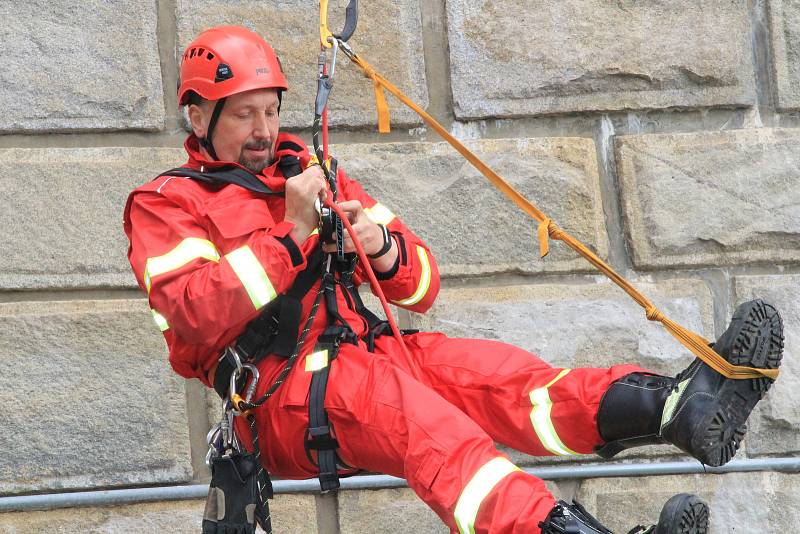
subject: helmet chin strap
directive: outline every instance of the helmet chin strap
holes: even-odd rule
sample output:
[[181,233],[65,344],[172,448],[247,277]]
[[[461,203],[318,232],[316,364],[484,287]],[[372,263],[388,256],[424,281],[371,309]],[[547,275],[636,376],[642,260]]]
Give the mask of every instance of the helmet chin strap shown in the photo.
[[226,98],[221,98],[216,103],[211,116],[205,137],[199,139],[200,144],[212,158],[215,162],[219,159],[213,146],[212,138],[212,134],[224,106]]

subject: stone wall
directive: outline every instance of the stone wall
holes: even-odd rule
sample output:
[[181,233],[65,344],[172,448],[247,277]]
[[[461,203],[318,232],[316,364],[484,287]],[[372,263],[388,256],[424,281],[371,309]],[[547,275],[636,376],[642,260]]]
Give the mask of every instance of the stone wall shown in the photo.
[[[800,341],[800,0],[686,0],[682,2],[575,0],[384,0],[362,3],[360,25],[350,44],[549,215],[640,287],[668,316],[712,339],[721,332],[737,302],[760,296],[781,308],[787,331],[783,377],[756,411],[739,458],[796,456],[800,451],[800,365],[794,360]],[[0,437],[0,495],[206,482],[204,435],[217,409],[199,382],[181,380],[169,370],[164,345],[126,263],[121,214],[128,190],[183,161],[184,122],[175,101],[177,58],[196,32],[219,23],[243,24],[266,35],[282,58],[292,88],[284,100],[282,125],[309,140],[316,64],[316,10],[312,3],[295,0],[127,0],[0,2],[4,66],[0,71],[0,324],[0,394],[4,431]],[[394,130],[386,136],[376,134],[372,85],[342,58],[331,102],[332,147],[346,169],[428,241],[439,262],[445,282],[438,303],[427,316],[400,313],[404,325],[513,342],[563,366],[600,366],[634,361],[662,373],[675,373],[692,358],[621,291],[557,241],[546,261],[538,259],[535,226],[412,113],[390,98]],[[654,516],[666,496],[679,491],[695,491],[712,503],[713,532],[792,532],[800,528],[796,476],[774,472],[597,480],[549,485],[561,497],[577,496],[620,531]],[[446,532],[436,517],[406,488],[375,491],[342,491],[338,496],[280,495],[272,505],[278,532]],[[98,508],[0,514],[1,532],[197,532],[203,502],[185,501]],[[668,447],[623,454],[623,460],[679,459]],[[529,457],[508,451],[520,465],[562,464],[558,459]],[[332,27],[340,27],[345,0],[331,1]]]

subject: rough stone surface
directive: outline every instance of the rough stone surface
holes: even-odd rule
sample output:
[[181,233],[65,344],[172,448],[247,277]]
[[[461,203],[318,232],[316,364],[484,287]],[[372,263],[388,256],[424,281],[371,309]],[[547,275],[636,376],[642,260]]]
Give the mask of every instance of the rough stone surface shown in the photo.
[[777,105],[780,110],[800,109],[800,70],[798,66],[800,45],[800,3],[796,0],[770,0],[769,7],[773,67],[775,72]]
[[[444,275],[482,274],[500,272],[550,272],[570,270],[591,270],[590,265],[560,242],[552,241],[550,255],[544,260],[538,259],[537,223],[518,208],[446,143],[392,143],[376,145],[338,145],[331,151],[346,164],[345,169],[352,178],[359,179],[369,193],[386,205],[429,244]],[[467,146],[492,167],[523,195],[567,231],[592,248],[602,257],[607,256],[608,244],[600,195],[595,146],[591,139],[571,138],[544,138],[539,139],[487,140],[468,142]]]
[[[179,533],[194,534],[201,530],[204,502],[200,500],[154,503],[110,507],[82,508],[35,512],[23,512],[0,514],[0,531],[6,534],[37,534],[44,532],[70,534],[78,532],[89,534],[121,534],[140,533],[144,534]],[[317,533],[314,497],[310,495],[293,494],[289,495],[277,495],[270,502],[270,510],[275,532],[308,533]]]
[[[617,286],[603,279],[593,277],[578,285],[549,285],[475,286],[467,288],[444,289],[432,309],[425,315],[414,314],[416,326],[424,330],[441,331],[451,336],[501,340],[533,352],[556,367],[604,367],[621,363],[636,363],[658,373],[677,373],[690,361],[689,354],[664,328],[645,319],[644,311]],[[655,283],[634,280],[635,285],[668,317],[704,336],[713,338],[713,306],[710,293],[703,281],[680,279]]]
[[47,149],[0,149],[0,241],[4,246],[4,253],[0,259],[0,289],[80,287],[135,287],[136,283],[126,257],[128,244],[121,223],[127,194],[136,187],[154,178],[161,172],[185,162],[185,152],[181,149],[149,148],[84,148],[72,149],[51,148]]
[[646,268],[673,266],[711,266],[755,263],[800,262],[800,156],[796,148],[800,138],[800,131],[785,129],[752,129],[691,134],[623,136],[616,140],[617,167],[621,184],[622,204],[635,265]]
[[[243,25],[263,35],[279,55],[287,77],[289,89],[281,109],[281,125],[291,127],[309,127],[313,119],[319,49],[318,7],[303,0],[281,0],[230,2],[221,3],[214,0],[177,0],[178,53],[182,54],[185,48],[200,31],[219,24]],[[426,108],[428,100],[422,46],[419,2],[407,0],[398,1],[380,0],[359,3],[359,20],[356,32],[349,42],[355,51],[413,100]],[[335,85],[329,101],[330,126],[361,126],[377,124],[373,85],[343,54],[339,54],[335,74]],[[394,124],[420,124],[418,116],[388,94]],[[334,0],[329,3],[329,26],[334,33],[343,29],[345,0]]]
[[698,475],[595,479],[582,482],[577,499],[607,527],[614,532],[626,532],[637,524],[652,524],[656,522],[662,506],[672,495],[680,493],[693,493],[699,495],[710,507],[710,525],[709,534],[780,533],[796,532],[800,521],[800,498],[797,492],[797,475],[764,472],[760,473],[734,473],[722,475]]
[[460,118],[524,115],[581,111],[726,105],[749,106],[754,103],[754,80],[747,17],[748,5],[745,0],[693,0],[679,4],[657,0],[608,2],[600,0],[581,0],[520,2],[516,0],[447,1],[449,50],[455,114]]
[[4,22],[0,31],[0,40],[3,44],[3,67],[0,71],[0,132],[135,129],[161,129],[164,124],[164,106],[158,46],[156,38],[157,6],[153,0],[138,0],[126,2],[83,2],[33,0],[20,3],[0,2],[0,17]]
[[410,489],[385,489],[381,490],[343,491],[339,493],[339,521],[342,534],[382,534],[388,532],[446,533],[450,531],[432,510]]
[[734,278],[735,296],[737,303],[757,298],[761,298],[775,306],[779,311],[784,322],[785,344],[783,361],[781,367],[781,375],[765,398],[759,404],[749,420],[749,430],[745,440],[745,448],[749,456],[774,455],[794,455],[800,452],[800,360],[800,299],[800,275],[784,275],[782,276],[743,276]]
[[166,347],[143,299],[69,302],[25,302],[0,304],[0,403],[5,430],[0,437],[0,448],[14,453],[0,457],[0,493],[12,493],[107,486],[182,482],[190,480],[192,475],[186,419],[185,393],[182,380],[171,372],[166,361]]

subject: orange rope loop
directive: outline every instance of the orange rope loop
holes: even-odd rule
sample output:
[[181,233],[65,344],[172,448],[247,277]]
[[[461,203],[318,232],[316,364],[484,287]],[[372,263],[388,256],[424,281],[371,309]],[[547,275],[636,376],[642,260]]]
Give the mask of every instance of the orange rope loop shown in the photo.
[[381,75],[369,64],[348,47],[343,47],[342,50],[350,60],[362,69],[365,75],[373,81],[375,90],[379,129],[381,133],[389,132],[389,113],[383,90],[385,88],[403,103],[414,111],[464,157],[496,187],[529,216],[539,222],[537,233],[540,246],[540,254],[543,259],[549,252],[549,238],[560,240],[577,252],[622,289],[645,310],[647,319],[661,323],[667,331],[696,356],[725,377],[735,379],[751,379],[764,377],[775,380],[779,374],[779,369],[762,369],[733,365],[713,350],[703,337],[683,327],[669,319],[629,282],[615,271],[586,246],[563,230],[453,136],[429,114]]

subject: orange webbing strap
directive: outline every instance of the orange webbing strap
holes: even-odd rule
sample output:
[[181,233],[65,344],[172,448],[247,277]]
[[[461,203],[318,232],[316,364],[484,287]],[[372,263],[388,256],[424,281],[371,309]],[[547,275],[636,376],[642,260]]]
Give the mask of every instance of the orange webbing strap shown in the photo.
[[631,296],[637,303],[645,309],[647,320],[661,322],[666,330],[694,354],[718,372],[728,378],[737,379],[748,379],[766,377],[775,380],[779,373],[779,369],[761,369],[734,365],[730,363],[712,349],[703,337],[681,326],[668,318],[631,284],[579,241],[561,229],[551,220],[455,138],[431,116],[382,76],[370,65],[356,54],[352,53],[347,56],[363,70],[366,76],[372,79],[375,86],[376,96],[380,94],[378,114],[388,124],[388,112],[381,88],[385,88],[407,106],[413,110],[488,179],[520,208],[539,223],[538,230],[541,258],[549,253],[549,238],[560,240],[577,252]]

